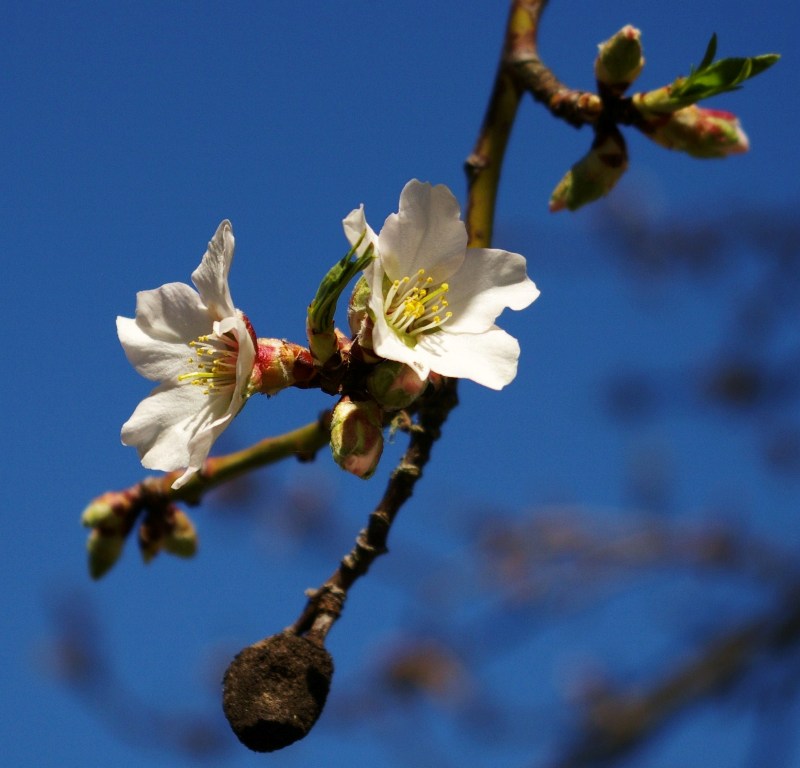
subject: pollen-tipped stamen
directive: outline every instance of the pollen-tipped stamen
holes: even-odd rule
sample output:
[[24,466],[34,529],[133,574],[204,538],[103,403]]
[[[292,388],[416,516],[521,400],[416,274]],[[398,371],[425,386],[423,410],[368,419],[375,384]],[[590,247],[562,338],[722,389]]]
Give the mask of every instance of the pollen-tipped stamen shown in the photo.
[[407,276],[392,282],[384,300],[384,310],[387,321],[396,331],[413,337],[438,327],[452,316],[452,312],[448,312],[441,316],[441,310],[449,304],[445,297],[449,289],[448,283],[441,283],[436,289],[428,290],[433,282],[433,277],[427,276],[424,269],[419,269],[413,279]]
[[187,382],[195,386],[205,387],[203,394],[207,395],[216,394],[229,390],[235,386],[237,369],[238,341],[234,335],[228,333],[222,336],[212,335],[202,335],[187,345],[194,350],[197,358],[189,357],[187,363],[191,366],[197,369],[177,376],[179,382]]

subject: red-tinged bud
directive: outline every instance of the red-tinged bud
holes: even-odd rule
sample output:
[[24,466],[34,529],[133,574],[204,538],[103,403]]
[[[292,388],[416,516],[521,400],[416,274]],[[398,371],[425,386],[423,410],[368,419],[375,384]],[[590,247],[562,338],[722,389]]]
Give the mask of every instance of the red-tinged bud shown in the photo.
[[330,441],[331,448],[334,459],[343,469],[363,479],[371,477],[378,465],[383,448],[382,410],[374,401],[353,401],[348,397],[344,397],[335,407],[332,415]]
[[141,507],[141,499],[139,494],[128,491],[123,492],[111,491],[96,498],[88,505],[82,514],[81,521],[84,526],[94,528],[102,528],[106,531],[112,531],[126,533],[130,530],[131,522],[138,513]]
[[412,368],[402,363],[391,361],[383,361],[374,367],[368,376],[367,383],[368,390],[379,405],[390,411],[405,408],[415,401],[424,391],[427,386],[427,380],[423,381]]
[[638,127],[652,140],[664,147],[685,152],[694,157],[703,158],[718,158],[745,152],[749,149],[749,141],[736,116],[729,112],[690,105],[668,115],[650,118]]
[[575,210],[607,194],[614,187],[626,170],[628,165],[627,149],[621,133],[616,129],[611,132],[597,135],[590,151],[568,171],[552,193],[549,205],[550,212],[556,212],[564,209]]
[[306,386],[316,373],[313,359],[308,348],[284,340],[261,338],[257,340],[256,358],[247,389],[251,394],[257,392],[271,396],[290,386]]
[[598,55],[595,61],[595,74],[600,92],[620,96],[634,82],[641,72],[645,62],[642,51],[641,38],[641,31],[630,25],[626,25],[620,31],[598,46]]

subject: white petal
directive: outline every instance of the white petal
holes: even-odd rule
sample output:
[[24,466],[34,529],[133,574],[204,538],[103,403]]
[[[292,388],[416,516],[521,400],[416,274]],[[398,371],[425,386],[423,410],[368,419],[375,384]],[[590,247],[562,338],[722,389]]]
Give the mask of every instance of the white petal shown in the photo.
[[192,280],[197,288],[202,299],[213,316],[217,319],[233,315],[234,309],[228,284],[228,276],[234,253],[235,242],[231,224],[228,220],[223,220],[217,229],[199,266],[192,274]]
[[123,426],[121,435],[123,443],[137,448],[143,465],[148,468],[170,471],[184,467],[190,463],[191,455],[189,445],[192,438],[226,413],[227,400],[204,395],[201,388],[189,384],[165,383],[156,388],[139,404],[130,418]]
[[235,392],[228,409],[230,415],[234,417],[243,406],[247,398],[247,387],[255,364],[256,350],[255,346],[241,311],[236,309],[234,316],[225,319],[214,324],[214,331],[220,335],[231,332],[236,336],[239,346],[237,357],[237,367]]
[[371,290],[369,302],[369,309],[373,320],[372,335],[371,341],[372,347],[380,357],[410,365],[422,379],[426,379],[430,371],[426,363],[420,361],[414,349],[407,346],[387,323],[383,307],[383,284],[384,274],[380,259],[376,259],[364,270],[364,275]]
[[466,378],[493,389],[499,390],[512,381],[516,375],[520,349],[517,340],[498,327],[494,326],[486,332],[473,334],[438,332],[422,337],[415,348],[419,357],[427,362],[431,370],[445,376],[461,378]]
[[137,293],[136,312],[136,322],[143,332],[154,339],[174,343],[187,343],[210,330],[212,320],[198,293],[185,283],[170,283],[155,289]]
[[375,317],[372,333],[372,340],[373,348],[377,355],[385,359],[404,363],[412,367],[420,378],[424,380],[428,377],[431,369],[426,356],[420,356],[418,345],[412,348],[406,345],[400,338],[395,331],[388,326],[382,313]]
[[184,342],[169,342],[149,336],[132,318],[117,317],[117,330],[119,339],[130,362],[142,376],[155,381],[170,381],[186,370],[187,360],[192,349]]
[[379,235],[379,254],[387,275],[394,280],[415,274],[419,269],[423,269],[437,282],[443,281],[459,268],[464,258],[467,241],[466,228],[460,218],[460,210],[457,200],[445,185],[433,186],[413,180],[406,184],[401,194],[398,213],[389,215]]
[[356,244],[363,235],[364,236],[357,252],[360,257],[371,243],[377,251],[378,242],[378,238],[374,231],[366,222],[363,203],[358,209],[355,209],[342,221],[345,235],[352,246]]
[[525,258],[518,254],[496,249],[468,249],[466,258],[460,269],[449,278],[448,308],[453,314],[446,327],[447,332],[479,333],[492,326],[495,320],[506,307],[516,310],[524,309],[539,296],[539,291],[527,275]]

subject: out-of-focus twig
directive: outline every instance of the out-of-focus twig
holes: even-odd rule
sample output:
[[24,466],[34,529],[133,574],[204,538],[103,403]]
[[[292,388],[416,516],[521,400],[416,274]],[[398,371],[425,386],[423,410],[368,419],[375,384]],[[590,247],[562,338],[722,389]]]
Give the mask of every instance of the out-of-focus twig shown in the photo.
[[551,768],[589,768],[625,756],[668,723],[674,716],[692,706],[721,693],[728,687],[741,682],[759,665],[779,654],[798,651],[800,643],[800,584],[796,584],[773,610],[729,629],[711,641],[692,659],[676,667],[649,687],[638,690],[604,692],[597,695],[588,707],[582,731],[563,757],[553,763]]

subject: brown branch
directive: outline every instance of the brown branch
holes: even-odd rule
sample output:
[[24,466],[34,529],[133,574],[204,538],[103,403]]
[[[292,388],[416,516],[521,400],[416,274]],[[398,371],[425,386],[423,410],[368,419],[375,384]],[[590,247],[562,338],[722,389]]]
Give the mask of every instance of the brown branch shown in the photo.
[[441,428],[449,413],[457,404],[456,381],[444,379],[438,387],[432,387],[419,404],[416,424],[410,427],[411,436],[407,450],[391,476],[381,501],[370,515],[367,527],[361,531],[351,552],[343,558],[338,568],[320,588],[309,592],[309,600],[302,614],[288,631],[297,634],[306,634],[321,646],[327,633],[340,615],[349,589],[361,576],[365,575],[374,560],[387,552],[387,539],[394,520],[401,507],[410,497],[430,457],[432,447],[441,434]]
[[[338,568],[320,588],[308,592],[309,599],[301,615],[287,631],[296,634],[305,634],[322,646],[327,633],[340,615],[350,587],[366,573],[374,560],[386,552],[387,539],[393,522],[401,507],[410,496],[429,458],[433,444],[439,438],[444,421],[457,403],[457,381],[443,379],[418,400],[417,424],[412,426],[409,446],[402,460],[391,476],[381,501],[370,515],[367,527],[361,531],[351,552],[343,558]],[[511,63],[530,59],[536,55],[536,29],[547,0],[513,1],[511,7],[500,64],[493,89],[475,149],[465,164],[468,182],[468,196],[466,222],[470,247],[489,247],[491,242],[496,197],[505,150],[523,90],[511,72]]]

